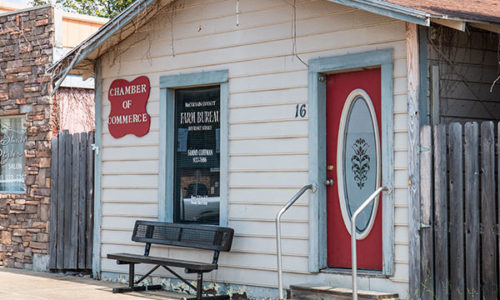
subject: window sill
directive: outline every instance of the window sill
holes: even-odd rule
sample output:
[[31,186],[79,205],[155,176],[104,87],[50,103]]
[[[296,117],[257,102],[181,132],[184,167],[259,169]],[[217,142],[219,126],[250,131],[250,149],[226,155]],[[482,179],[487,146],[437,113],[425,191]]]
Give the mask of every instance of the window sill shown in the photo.
[[21,191],[16,192],[14,191],[0,191],[1,196],[2,195],[11,194],[15,194],[17,195],[22,194],[26,194],[26,192],[25,191],[21,192]]
[[[389,278],[390,276],[385,274],[384,275],[382,271],[368,270],[360,270],[358,269],[357,273],[358,277],[366,277],[385,278]],[[352,273],[350,269],[330,268],[320,269],[320,273],[331,274],[345,275],[349,275],[349,277]]]

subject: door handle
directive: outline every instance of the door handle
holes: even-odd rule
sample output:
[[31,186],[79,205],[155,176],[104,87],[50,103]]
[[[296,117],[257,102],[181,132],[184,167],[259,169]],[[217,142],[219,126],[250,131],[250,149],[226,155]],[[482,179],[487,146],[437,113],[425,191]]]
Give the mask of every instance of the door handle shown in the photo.
[[334,182],[334,180],[332,179],[328,179],[325,181],[325,185],[328,186],[333,186]]

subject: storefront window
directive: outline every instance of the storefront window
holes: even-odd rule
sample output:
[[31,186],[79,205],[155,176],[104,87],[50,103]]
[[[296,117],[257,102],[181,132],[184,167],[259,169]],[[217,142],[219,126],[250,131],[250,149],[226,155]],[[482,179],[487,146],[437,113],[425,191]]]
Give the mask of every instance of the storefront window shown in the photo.
[[8,118],[0,118],[0,192],[10,192],[21,193],[26,191],[25,182],[25,170],[24,172],[25,160],[24,152],[25,146],[25,131],[23,117],[12,117]]
[[174,222],[192,222],[210,224],[219,224],[220,190],[220,86],[213,87],[203,87],[184,89],[176,89],[175,94],[175,128],[174,175]]

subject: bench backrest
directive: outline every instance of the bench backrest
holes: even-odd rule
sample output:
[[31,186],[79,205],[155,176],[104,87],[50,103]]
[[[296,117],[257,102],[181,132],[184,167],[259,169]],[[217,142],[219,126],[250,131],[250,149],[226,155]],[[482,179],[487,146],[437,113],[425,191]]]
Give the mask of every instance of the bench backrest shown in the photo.
[[134,241],[155,244],[159,244],[183,247],[195,248],[220,251],[229,251],[231,248],[234,231],[232,228],[222,227],[207,225],[175,224],[163,222],[147,221],[138,220],[135,224],[132,239]]

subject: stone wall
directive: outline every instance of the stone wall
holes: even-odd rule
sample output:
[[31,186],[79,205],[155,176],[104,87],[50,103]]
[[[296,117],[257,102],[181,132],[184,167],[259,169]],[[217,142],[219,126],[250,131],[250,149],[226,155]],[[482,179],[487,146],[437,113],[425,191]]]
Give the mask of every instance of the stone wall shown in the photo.
[[0,194],[0,265],[11,267],[33,269],[33,257],[44,257],[48,250],[49,209],[50,201],[50,142],[53,127],[51,99],[49,95],[51,77],[46,72],[47,67],[52,63],[54,39],[54,13],[52,7],[42,7],[25,11],[21,11],[0,15],[0,116],[24,116],[26,131],[25,154],[26,194]]

